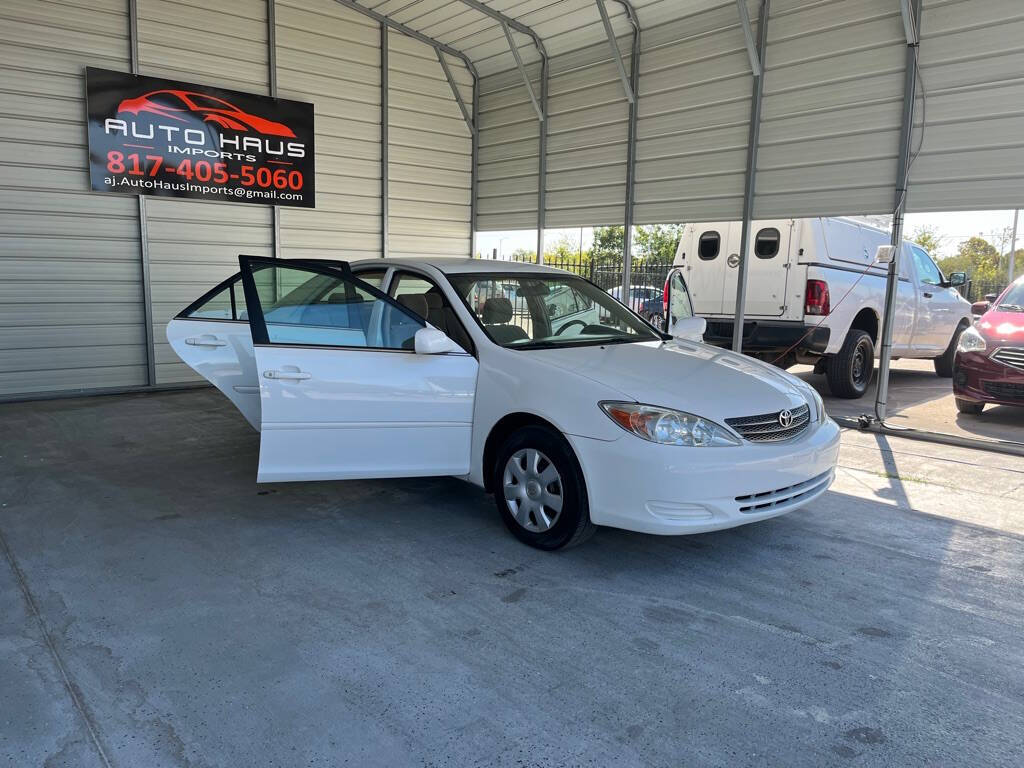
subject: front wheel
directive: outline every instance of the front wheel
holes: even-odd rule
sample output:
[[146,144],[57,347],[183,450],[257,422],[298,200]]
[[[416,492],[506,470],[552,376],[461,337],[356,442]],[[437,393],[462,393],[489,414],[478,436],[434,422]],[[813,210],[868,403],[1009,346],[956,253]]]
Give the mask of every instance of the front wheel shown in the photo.
[[983,402],[977,402],[959,398],[955,398],[955,402],[958,412],[969,415],[981,415],[985,405]]
[[499,513],[511,533],[525,543],[543,550],[556,550],[580,544],[592,535],[596,528],[591,521],[583,476],[571,447],[562,435],[540,426],[528,426],[517,430],[507,437],[498,451],[494,471],[494,494]]
[[956,351],[960,337],[968,326],[964,321],[955,330],[948,346],[942,355],[933,360],[936,373],[939,377],[946,378],[950,378],[953,376],[954,360]]
[[874,372],[874,350],[872,338],[866,331],[851,328],[840,350],[836,355],[828,357],[825,366],[826,377],[833,395],[846,399],[857,399],[865,394]]

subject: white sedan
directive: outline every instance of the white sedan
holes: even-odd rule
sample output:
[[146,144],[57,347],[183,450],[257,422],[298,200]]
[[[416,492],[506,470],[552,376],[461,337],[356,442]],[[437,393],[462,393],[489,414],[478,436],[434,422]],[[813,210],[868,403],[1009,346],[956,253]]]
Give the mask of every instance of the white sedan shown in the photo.
[[671,315],[676,338],[660,333],[596,286],[573,274],[536,265],[464,259],[379,259],[354,263],[241,257],[241,270],[182,311],[167,327],[167,340],[180,358],[228,397],[260,434],[258,482],[457,475],[492,492],[506,526],[523,542],[548,550],[579,543],[600,524],[655,534],[689,534],[728,528],[773,517],[806,505],[825,492],[834,478],[840,432],[810,385],[770,365],[685,338],[699,338],[704,321]]

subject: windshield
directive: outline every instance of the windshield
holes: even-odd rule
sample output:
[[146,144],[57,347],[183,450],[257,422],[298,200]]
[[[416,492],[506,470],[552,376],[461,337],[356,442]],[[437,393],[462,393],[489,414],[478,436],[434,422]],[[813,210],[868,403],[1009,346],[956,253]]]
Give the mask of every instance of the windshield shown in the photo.
[[997,305],[998,309],[1010,311],[1024,311],[1024,281],[1019,281],[1008,289]]
[[584,279],[572,275],[507,273],[468,273],[449,275],[449,279],[487,335],[496,343],[508,348],[525,349],[548,348],[589,344],[657,341],[662,339],[650,326],[612,297]]

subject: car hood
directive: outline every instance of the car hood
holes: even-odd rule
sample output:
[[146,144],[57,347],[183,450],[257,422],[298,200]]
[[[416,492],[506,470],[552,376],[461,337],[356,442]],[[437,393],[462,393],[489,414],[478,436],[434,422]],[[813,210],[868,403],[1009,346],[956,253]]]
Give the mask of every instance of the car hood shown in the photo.
[[723,419],[769,413],[811,404],[803,382],[773,366],[736,353],[707,345],[674,340],[673,341],[572,347],[533,351],[549,364],[600,383],[622,394],[624,399],[686,411],[722,423]]
[[993,309],[984,314],[977,322],[977,328],[988,340],[1024,343],[1024,312],[1001,311]]

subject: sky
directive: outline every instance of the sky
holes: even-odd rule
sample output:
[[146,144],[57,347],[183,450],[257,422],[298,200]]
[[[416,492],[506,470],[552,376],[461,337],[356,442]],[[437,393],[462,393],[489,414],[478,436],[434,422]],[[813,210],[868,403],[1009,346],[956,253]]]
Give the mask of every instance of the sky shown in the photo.
[[[985,238],[1004,251],[1010,251],[1009,239],[1000,244],[1003,231],[1013,226],[1013,210],[997,211],[983,211],[924,213],[907,214],[905,222],[905,236],[911,237],[916,230],[923,227],[935,228],[940,238],[940,252],[933,256],[940,258],[953,255],[960,242],[977,235]],[[477,252],[490,256],[496,248],[500,257],[506,257],[519,247],[532,251],[536,249],[536,235],[533,229],[519,231],[485,232],[477,233]],[[582,232],[582,248],[588,249],[593,239],[593,230],[589,228],[575,229],[548,229],[545,234],[545,241],[549,246],[564,235],[573,243],[579,243]],[[1019,224],[1017,247],[1024,248],[1024,215]]]

